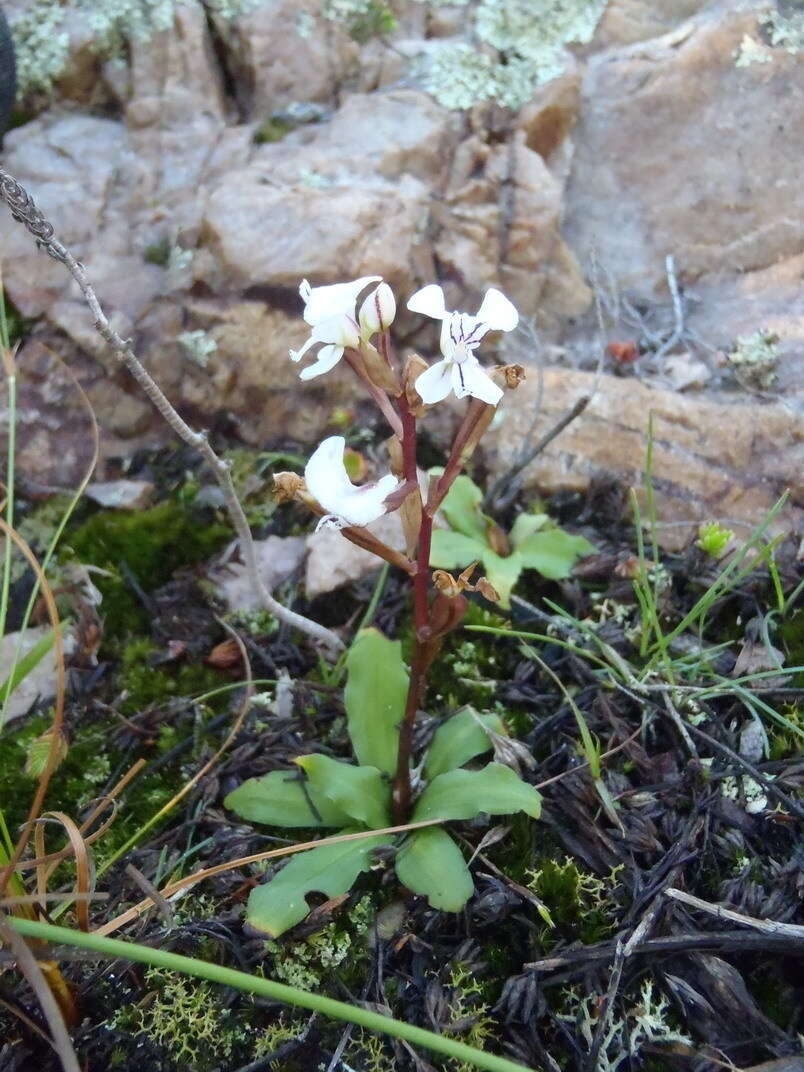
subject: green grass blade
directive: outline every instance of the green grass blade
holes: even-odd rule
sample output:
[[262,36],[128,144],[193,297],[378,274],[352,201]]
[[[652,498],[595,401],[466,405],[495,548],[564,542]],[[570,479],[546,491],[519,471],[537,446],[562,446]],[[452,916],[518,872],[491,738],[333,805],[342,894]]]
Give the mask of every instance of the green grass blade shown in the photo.
[[369,1030],[395,1037],[488,1072],[526,1072],[526,1067],[503,1057],[487,1053],[453,1039],[360,1007],[198,959],[139,944],[24,919],[7,919],[7,925],[14,927],[22,936],[83,948],[112,959],[121,958],[199,978],[261,997],[317,1012],[332,1019],[355,1024]]
[[[0,685],[0,701],[4,715],[8,700],[18,686],[35,668],[53,646],[55,637],[55,633],[51,630],[41,637],[23,657],[15,661],[10,674],[6,678]],[[3,719],[0,715],[0,729],[3,724]]]

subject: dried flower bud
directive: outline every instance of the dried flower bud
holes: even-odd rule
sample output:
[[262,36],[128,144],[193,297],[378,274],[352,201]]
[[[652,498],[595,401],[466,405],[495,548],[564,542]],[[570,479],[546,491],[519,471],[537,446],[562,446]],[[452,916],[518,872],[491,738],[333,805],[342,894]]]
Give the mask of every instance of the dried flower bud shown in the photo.
[[404,389],[410,413],[417,418],[421,417],[425,412],[425,405],[415,387],[415,383],[419,376],[430,367],[420,355],[413,353],[407,360],[404,371]]
[[500,602],[500,594],[487,578],[481,577],[475,585],[475,590],[490,602]]
[[382,354],[368,341],[361,340],[360,351],[366,373],[369,379],[375,386],[397,397],[401,392],[401,385],[387,358]]
[[523,366],[516,364],[508,364],[506,365],[498,366],[491,370],[489,374],[493,380],[502,386],[511,389],[515,389],[527,378]]
[[306,490],[306,485],[302,476],[292,472],[281,472],[274,475],[274,497],[277,503],[292,501],[298,500]]
[[489,518],[486,522],[486,540],[493,551],[498,555],[502,557],[508,557],[511,553],[511,546],[507,535],[503,529],[495,522]]
[[361,306],[359,314],[359,320],[362,338],[368,339],[375,333],[386,331],[394,320],[396,309],[395,297],[388,283],[382,282],[366,297]]

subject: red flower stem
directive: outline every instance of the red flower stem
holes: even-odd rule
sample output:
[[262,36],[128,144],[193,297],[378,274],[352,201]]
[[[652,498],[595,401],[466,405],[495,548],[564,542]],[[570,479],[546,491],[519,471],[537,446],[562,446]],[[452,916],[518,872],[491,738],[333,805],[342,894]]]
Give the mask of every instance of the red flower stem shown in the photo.
[[399,743],[396,774],[393,785],[393,807],[394,821],[399,824],[407,822],[410,815],[412,799],[411,772],[410,762],[413,743],[413,736],[416,716],[423,699],[426,688],[428,670],[441,645],[441,638],[427,639],[419,635],[418,630],[414,642],[414,647],[410,673],[410,680],[404,716],[399,732]]
[[[393,791],[393,814],[406,822],[411,809],[412,795],[410,764],[416,715],[426,690],[427,673],[440,645],[440,640],[429,637],[429,595],[430,573],[429,565],[432,531],[432,517],[423,512],[418,541],[416,570],[412,578],[414,613],[414,644],[408,692],[403,720],[400,728],[397,767]],[[418,488],[418,477],[416,451],[416,419],[410,411],[404,392],[398,399],[403,432],[402,439],[403,467],[406,481],[415,481]]]

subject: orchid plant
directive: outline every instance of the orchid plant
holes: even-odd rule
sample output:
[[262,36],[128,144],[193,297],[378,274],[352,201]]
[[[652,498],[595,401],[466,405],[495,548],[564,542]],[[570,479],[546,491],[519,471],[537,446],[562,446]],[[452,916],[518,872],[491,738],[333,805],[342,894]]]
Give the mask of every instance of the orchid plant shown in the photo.
[[[250,895],[246,918],[253,928],[275,937],[302,920],[308,911],[306,894],[315,891],[334,898],[348,892],[360,873],[374,866],[374,849],[396,845],[395,868],[401,882],[436,908],[458,912],[474,889],[461,849],[441,825],[446,822],[523,811],[535,818],[540,814],[540,794],[520,776],[514,748],[498,715],[481,715],[469,707],[451,716],[436,731],[425,755],[414,763],[414,726],[425,697],[428,672],[447,635],[459,625],[468,607],[466,593],[474,591],[495,602],[501,595],[486,576],[473,579],[476,566],[461,549],[461,574],[431,568],[434,518],[446,502],[496,411],[505,389],[515,389],[525,375],[520,365],[483,368],[475,352],[490,331],[512,331],[519,321],[516,308],[498,289],[488,289],[476,314],[447,310],[443,288],[431,283],[408,299],[408,310],[441,321],[440,359],[430,365],[414,353],[401,366],[393,353],[390,331],[397,307],[391,288],[378,276],[366,276],[349,283],[312,287],[305,279],[299,287],[311,336],[290,359],[315,358],[299,373],[302,380],[316,379],[342,362],[359,378],[389,424],[389,472],[373,482],[355,486],[344,462],[345,440],[340,436],[327,437],[311,455],[302,477],[292,472],[275,475],[277,499],[304,503],[327,526],[405,572],[411,584],[414,628],[410,667],[402,659],[401,645],[373,629],[360,630],[346,658],[347,681],[344,700],[356,765],[319,754],[298,757],[295,772],[277,771],[249,780],[229,794],[224,804],[247,820],[287,828],[333,828],[344,833],[378,834],[329,842],[298,855]],[[469,401],[443,470],[423,475],[417,466],[417,426],[426,411],[452,394]],[[388,546],[366,526],[392,510],[399,512],[405,539],[404,552]],[[435,821],[435,825],[394,833],[387,828]],[[465,768],[493,749],[498,760]],[[471,532],[480,542],[482,518]],[[474,559],[487,559],[482,547]]]

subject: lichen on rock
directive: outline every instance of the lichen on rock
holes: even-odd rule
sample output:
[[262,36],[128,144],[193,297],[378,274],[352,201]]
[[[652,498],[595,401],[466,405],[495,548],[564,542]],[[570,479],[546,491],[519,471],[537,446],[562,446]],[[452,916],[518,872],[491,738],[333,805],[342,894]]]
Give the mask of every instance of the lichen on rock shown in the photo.
[[565,49],[568,44],[589,42],[605,6],[602,0],[554,0],[535,6],[528,0],[481,0],[475,11],[472,33],[490,52],[463,42],[448,42],[436,51],[430,63],[427,78],[428,89],[443,106],[453,109],[464,109],[485,101],[493,101],[517,111],[530,100],[537,86],[562,74],[565,69]]

